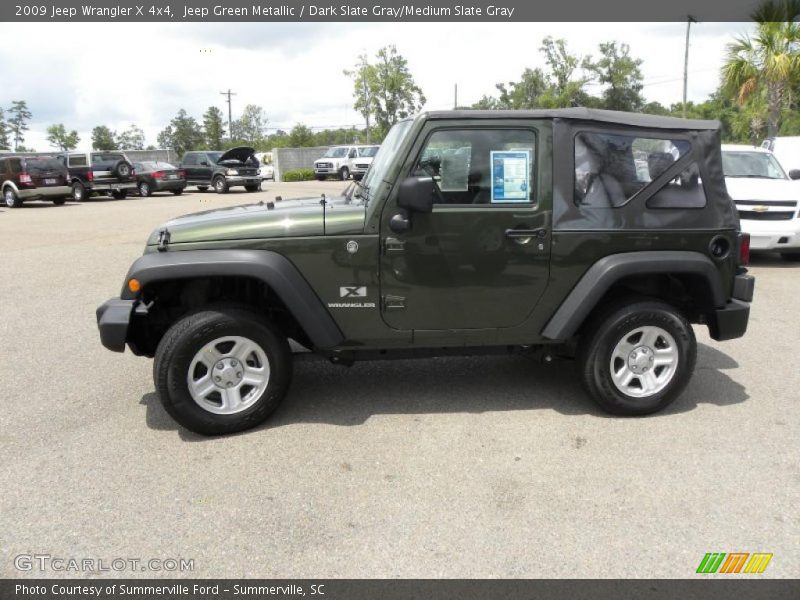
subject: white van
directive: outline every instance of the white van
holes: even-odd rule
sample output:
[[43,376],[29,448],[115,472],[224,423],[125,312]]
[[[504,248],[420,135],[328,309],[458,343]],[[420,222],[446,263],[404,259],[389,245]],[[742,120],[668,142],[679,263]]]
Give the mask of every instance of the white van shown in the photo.
[[349,179],[351,174],[356,178],[360,178],[365,173],[375,154],[377,146],[373,145],[343,145],[330,147],[322,157],[314,162],[314,170],[316,179],[321,181],[330,176],[336,176],[343,180]]
[[[800,179],[800,136],[770,137],[762,143],[762,147],[772,152],[783,168],[789,174],[792,179]],[[792,171],[799,171],[793,175]]]

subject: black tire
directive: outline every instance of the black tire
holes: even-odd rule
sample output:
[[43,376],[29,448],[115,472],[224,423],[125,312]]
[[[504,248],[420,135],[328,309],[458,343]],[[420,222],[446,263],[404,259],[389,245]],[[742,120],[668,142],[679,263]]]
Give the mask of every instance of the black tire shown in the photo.
[[180,189],[172,190],[173,195],[178,196],[182,194],[184,190],[183,191],[183,188]]
[[346,181],[348,180],[350,176],[350,172],[348,167],[342,167],[339,172],[339,173],[341,180]]
[[88,199],[89,195],[85,187],[82,183],[78,182],[74,182],[72,185],[72,197],[74,201],[79,202]]
[[61,197],[57,198],[53,198],[52,200],[54,205],[59,206],[64,205],[66,201],[66,197]]
[[200,186],[197,186],[197,189],[201,192],[206,192],[209,188],[209,186],[205,186],[204,185]]
[[244,189],[248,192],[255,192],[259,191],[260,187],[260,185],[246,185]]
[[112,172],[119,180],[124,181],[128,180],[131,176],[133,169],[132,164],[125,160],[120,160],[112,167]]
[[800,252],[781,252],[781,258],[786,261],[791,262],[800,262]]
[[153,192],[151,187],[149,183],[145,181],[141,181],[137,186],[140,197],[148,197],[152,196]]
[[[207,309],[188,315],[173,325],[163,337],[156,352],[154,363],[154,382],[164,408],[178,423],[193,432],[205,435],[223,435],[252,428],[262,423],[273,413],[285,396],[292,377],[292,359],[287,339],[274,327],[249,310],[231,307],[219,307]],[[269,380],[265,389],[255,402],[242,411],[232,414],[216,414],[202,407],[191,395],[187,381],[189,368],[196,353],[208,343],[225,336],[241,336],[253,341],[265,352],[270,368]]]
[[213,183],[216,193],[221,194],[225,194],[229,192],[229,187],[225,178],[221,176],[214,177]]
[[361,181],[363,177],[363,175],[361,174],[353,174],[352,176],[354,181]]
[[22,200],[16,192],[11,186],[7,186],[7,187],[3,189],[3,196],[5,204],[9,208],[18,208],[22,206]]
[[[582,335],[578,353],[578,364],[583,385],[598,405],[609,413],[626,416],[644,415],[659,411],[674,401],[687,385],[695,367],[697,348],[693,329],[684,317],[672,306],[662,302],[648,300],[634,301],[622,305],[618,303],[598,313],[586,332]],[[671,376],[667,377],[663,388],[649,395],[637,397],[624,392],[614,383],[612,376],[612,364],[619,365],[619,359],[612,363],[612,358],[616,345],[632,334],[632,346],[636,346],[635,331],[642,327],[656,328],[668,333],[674,343],[677,354],[677,363]],[[644,373],[633,377],[643,391]],[[656,370],[667,368],[656,366],[650,375],[659,374]],[[664,344],[667,340],[662,336],[659,343]],[[632,380],[630,390],[635,390],[635,384]],[[654,350],[658,352],[659,346],[654,344]],[[640,354],[639,346],[633,349]]]

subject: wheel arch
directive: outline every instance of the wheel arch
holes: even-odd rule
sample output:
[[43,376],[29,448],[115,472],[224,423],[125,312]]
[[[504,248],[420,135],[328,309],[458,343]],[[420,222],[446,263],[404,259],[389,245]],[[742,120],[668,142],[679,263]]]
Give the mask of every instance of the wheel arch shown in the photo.
[[[142,256],[131,266],[122,289],[121,298],[131,300],[147,296],[148,291],[169,283],[188,284],[193,282],[214,280],[251,281],[259,282],[279,299],[282,305],[300,328],[309,342],[317,349],[328,349],[340,344],[344,337],[337,325],[315,292],[293,264],[285,257],[275,252],[262,250],[193,250],[153,253]],[[135,295],[127,288],[127,283],[133,277],[141,283],[141,292]]]
[[680,307],[681,300],[688,296],[699,311],[698,317],[726,305],[726,296],[717,266],[706,256],[698,252],[688,251],[648,251],[609,255],[595,262],[584,274],[564,300],[542,330],[542,337],[553,340],[566,340],[572,338],[579,331],[590,316],[610,299],[625,293],[632,293],[638,296],[648,296],[667,301]]

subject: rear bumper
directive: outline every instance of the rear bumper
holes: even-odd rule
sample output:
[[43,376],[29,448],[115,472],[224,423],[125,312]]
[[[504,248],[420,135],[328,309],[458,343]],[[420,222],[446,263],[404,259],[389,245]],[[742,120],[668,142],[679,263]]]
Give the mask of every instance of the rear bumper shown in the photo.
[[184,189],[187,185],[185,180],[181,179],[182,180],[156,180],[152,188],[156,191],[169,191],[173,190]]
[[123,300],[119,298],[111,298],[96,309],[96,316],[102,345],[108,349],[117,352],[124,352],[128,329],[134,306],[135,300]]
[[69,196],[72,190],[70,186],[47,186],[49,187],[23,188],[18,190],[18,196],[22,199],[48,198]]
[[734,282],[732,298],[725,307],[715,310],[708,324],[711,337],[718,341],[723,341],[742,337],[746,332],[749,319],[750,303],[753,299],[755,280],[753,276],[744,273],[736,276]]

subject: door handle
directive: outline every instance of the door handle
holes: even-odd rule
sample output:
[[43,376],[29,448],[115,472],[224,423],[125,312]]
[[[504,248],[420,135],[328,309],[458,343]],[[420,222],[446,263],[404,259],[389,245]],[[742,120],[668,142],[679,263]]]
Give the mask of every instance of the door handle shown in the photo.
[[505,232],[505,236],[510,239],[525,238],[537,237],[541,239],[545,238],[547,235],[547,230],[543,228],[536,229],[507,229]]

